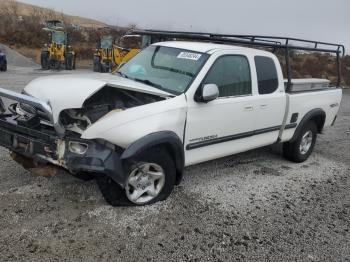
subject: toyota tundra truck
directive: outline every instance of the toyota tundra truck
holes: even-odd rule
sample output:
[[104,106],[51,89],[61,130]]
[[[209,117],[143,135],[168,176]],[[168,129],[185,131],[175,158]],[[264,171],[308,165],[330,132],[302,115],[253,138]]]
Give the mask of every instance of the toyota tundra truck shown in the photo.
[[113,206],[124,205],[146,205],[165,200],[181,180],[185,167],[257,148],[279,143],[283,144],[283,154],[286,159],[298,163],[306,161],[314,149],[317,135],[335,122],[342,98],[342,89],[323,79],[284,79],[279,59],[272,52],[229,44],[198,41],[181,41],[177,40],[150,45],[118,70],[116,74],[66,75],[50,76],[36,79],[29,83],[21,93],[12,92],[9,87],[0,89],[0,97],[14,100],[7,109],[1,99],[0,132],[0,145],[8,149],[14,158],[32,162],[35,167],[46,165],[62,168],[75,175],[95,177],[105,200]]

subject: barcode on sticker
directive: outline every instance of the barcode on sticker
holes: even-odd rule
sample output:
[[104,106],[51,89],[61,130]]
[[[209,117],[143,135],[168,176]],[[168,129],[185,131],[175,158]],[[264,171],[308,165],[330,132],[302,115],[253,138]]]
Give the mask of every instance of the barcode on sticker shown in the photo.
[[186,52],[182,52],[176,57],[182,59],[186,59],[198,61],[201,57],[203,55],[196,53]]

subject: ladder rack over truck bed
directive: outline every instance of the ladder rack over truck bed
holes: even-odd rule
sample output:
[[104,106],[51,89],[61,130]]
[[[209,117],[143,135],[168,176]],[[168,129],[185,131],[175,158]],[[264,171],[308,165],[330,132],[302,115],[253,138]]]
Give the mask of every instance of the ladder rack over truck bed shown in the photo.
[[213,33],[193,32],[173,31],[151,30],[133,30],[133,33],[141,35],[147,35],[156,37],[160,39],[167,39],[172,40],[177,39],[186,40],[203,41],[207,42],[227,44],[249,46],[255,47],[272,48],[274,52],[278,50],[285,50],[285,57],[287,76],[286,90],[287,92],[291,91],[293,84],[292,77],[291,60],[290,51],[294,50],[331,53],[336,55],[337,67],[337,87],[340,87],[341,83],[341,59],[345,53],[345,49],[344,45],[325,42],[301,39],[297,38],[273,36],[255,35],[249,35],[219,34]]

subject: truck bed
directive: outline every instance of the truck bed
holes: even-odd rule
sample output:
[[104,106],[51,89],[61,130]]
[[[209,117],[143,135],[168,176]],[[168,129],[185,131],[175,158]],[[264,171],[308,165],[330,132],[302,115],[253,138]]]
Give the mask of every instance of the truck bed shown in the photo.
[[[326,115],[325,123],[324,124],[324,128],[331,126],[334,122],[338,112],[340,105],[342,97],[342,88],[336,88],[329,86],[331,87],[316,90],[316,88],[312,89],[310,88],[304,92],[303,91],[291,92],[286,94],[287,102],[287,107],[285,120],[285,124],[289,124],[293,122],[293,121],[299,125],[299,124],[305,115],[313,110],[317,110],[320,109],[324,111]],[[295,130],[291,129],[287,130],[284,130],[282,137],[280,137],[282,142],[288,141],[294,134]],[[308,91],[315,91],[313,92],[306,92]]]

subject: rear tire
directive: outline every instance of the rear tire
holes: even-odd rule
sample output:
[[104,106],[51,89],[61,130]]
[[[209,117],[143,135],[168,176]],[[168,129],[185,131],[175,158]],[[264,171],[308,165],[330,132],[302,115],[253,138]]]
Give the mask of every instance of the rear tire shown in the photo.
[[[129,161],[126,166],[125,170],[127,177],[126,187],[123,188],[107,176],[101,176],[97,177],[97,182],[103,196],[108,203],[113,206],[140,206],[149,205],[167,199],[173,190],[176,182],[176,174],[174,161],[167,152],[161,148],[154,148],[142,154],[136,158]],[[135,196],[139,195],[142,191],[146,191],[137,198]],[[150,167],[147,173],[145,167]]]
[[93,71],[96,72],[100,72],[101,68],[100,59],[98,56],[95,56],[93,60]]
[[317,127],[315,123],[314,122],[310,122],[306,124],[305,124],[300,133],[294,142],[290,142],[284,143],[283,148],[283,153],[285,158],[289,160],[294,162],[299,163],[306,161],[309,157],[313,151],[316,142],[317,136]]
[[66,53],[65,62],[65,69],[68,70],[73,70],[73,62],[74,58],[73,54],[69,53],[67,55]]
[[49,70],[50,68],[49,57],[49,53],[45,51],[46,52],[42,52],[41,55],[41,66],[43,70]]

